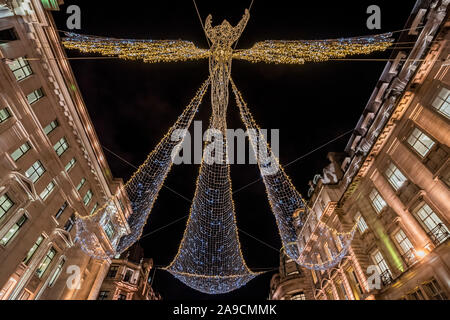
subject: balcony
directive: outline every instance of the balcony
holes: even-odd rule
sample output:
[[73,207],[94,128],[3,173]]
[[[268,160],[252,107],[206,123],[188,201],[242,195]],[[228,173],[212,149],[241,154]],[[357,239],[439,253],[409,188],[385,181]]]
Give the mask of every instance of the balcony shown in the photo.
[[406,267],[410,267],[412,266],[418,262],[418,259],[416,254],[416,250],[413,248],[412,248],[406,252],[402,255],[402,258],[405,263],[408,266]]
[[389,285],[393,282],[393,279],[390,271],[388,270],[386,270],[380,274],[380,277],[382,282],[385,287]]
[[433,229],[427,234],[435,245],[437,246],[441,244],[447,240],[450,236],[450,234],[446,226],[441,223],[440,223]]

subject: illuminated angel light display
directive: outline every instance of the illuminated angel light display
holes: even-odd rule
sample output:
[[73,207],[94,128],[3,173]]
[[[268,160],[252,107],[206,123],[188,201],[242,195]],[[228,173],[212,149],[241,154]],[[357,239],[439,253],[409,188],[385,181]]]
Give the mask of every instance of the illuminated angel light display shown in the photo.
[[[240,37],[251,16],[247,9],[240,22],[234,28],[226,19],[219,25],[213,27],[211,14],[207,17],[204,30],[211,43],[209,50],[197,48],[192,42],[179,40],[136,40],[108,38],[67,33],[63,43],[66,48],[131,60],[139,60],[149,63],[195,60],[208,58],[210,75],[176,123],[126,185],[125,189],[132,203],[133,212],[128,220],[130,232],[121,234],[120,239],[115,242],[115,253],[123,252],[139,239],[157,196],[172,165],[171,153],[180,144],[169,139],[175,129],[188,129],[209,85],[211,90],[212,114],[209,127],[222,134],[224,138],[214,155],[208,153],[206,144],[195,193],[186,229],[177,254],[172,263],[165,269],[187,285],[199,291],[211,294],[226,293],[242,287],[257,275],[247,267],[240,247],[230,179],[230,168],[227,163],[226,118],[229,99],[229,86],[230,82],[243,121],[250,135],[250,139],[266,189],[269,201],[277,223],[284,250],[288,256],[306,268],[322,270],[336,265],[346,254],[355,233],[355,228],[346,233],[340,233],[320,223],[318,227],[322,240],[311,244],[300,244],[297,235],[309,213],[306,203],[272,153],[231,77],[232,59],[281,64],[300,64],[344,58],[350,55],[367,54],[377,51],[384,51],[393,44],[392,34],[330,40],[280,41],[268,41],[258,42],[251,49],[235,50],[232,46]],[[95,221],[96,215],[104,215],[105,207],[110,208],[112,200],[90,217],[80,217],[78,224],[78,239],[87,253],[99,259],[98,246],[85,227],[88,221]],[[318,262],[315,258],[322,244],[326,241],[328,259]],[[268,146],[268,157],[259,157],[260,146]]]

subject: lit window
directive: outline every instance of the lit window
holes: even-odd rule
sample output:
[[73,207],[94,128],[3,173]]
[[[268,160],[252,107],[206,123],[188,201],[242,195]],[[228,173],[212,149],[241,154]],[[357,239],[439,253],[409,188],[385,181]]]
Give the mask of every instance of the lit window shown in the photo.
[[56,219],[60,219],[59,218],[63,213],[67,207],[68,205],[68,204],[66,201],[60,208],[56,214],[55,217]]
[[28,219],[26,216],[27,215],[23,215],[10,229],[0,241],[0,245],[5,246],[15,237],[21,228],[25,223]]
[[60,156],[69,148],[69,146],[65,138],[63,137],[54,145],[54,149],[59,157]]
[[5,194],[0,197],[0,219],[4,217],[14,205],[14,204],[8,196],[9,195]]
[[44,128],[44,132],[47,136],[48,135],[58,127],[59,125],[57,120],[52,121],[49,125],[48,125]]
[[107,300],[109,293],[109,291],[100,291],[99,295],[97,300]]
[[65,171],[68,172],[74,167],[76,163],[76,159],[74,157],[73,159],[69,161],[69,162],[65,167]]
[[448,228],[431,208],[428,204],[424,203],[419,209],[416,214],[422,225],[438,244],[442,243],[449,238],[450,234]]
[[84,178],[82,178],[76,189],[77,189],[78,192],[85,184],[86,182],[86,179]]
[[33,74],[33,72],[29,64],[29,62],[22,57],[19,58],[14,60],[12,63],[8,64],[15,77],[18,81],[22,80],[28,77]]
[[38,278],[42,278],[42,277],[45,273],[49,267],[51,263],[56,255],[56,250],[53,248],[51,248],[46,255],[39,266],[36,270],[36,274]]
[[34,184],[46,171],[45,169],[40,161],[36,161],[25,173],[26,177],[29,178]]
[[425,290],[427,294],[431,300],[447,300],[447,296],[444,291],[435,279],[432,279],[432,280],[424,285]]
[[24,264],[27,265],[28,265],[35,253],[42,243],[44,239],[44,237],[42,234],[37,240],[33,246],[29,251],[27,255],[23,261]]
[[369,196],[373,206],[377,213],[380,213],[387,205],[385,201],[376,189],[373,189]]
[[29,94],[27,97],[28,102],[30,105],[36,102],[41,99],[44,95],[42,89],[38,89]]
[[394,236],[395,239],[399,246],[402,255],[409,254],[413,256],[407,258],[413,258],[414,254],[414,247],[410,241],[407,237],[403,230],[399,230]]
[[31,147],[29,143],[27,142],[21,146],[15,151],[11,154],[12,159],[15,161],[17,161],[31,149]]
[[99,204],[97,202],[92,209],[90,213],[90,215],[94,214],[97,209]]
[[358,214],[359,219],[357,225],[358,228],[361,234],[363,234],[367,229],[368,231],[368,226],[366,222],[362,216],[360,215],[362,214]]
[[383,256],[379,250],[375,251],[373,255],[372,254],[373,259],[379,270],[380,274],[387,274],[390,276],[392,276],[391,272]]
[[392,163],[388,166],[388,167],[385,173],[388,180],[393,187],[396,191],[400,189],[405,183],[407,179],[399,169]]
[[450,118],[450,90],[446,89],[447,88],[442,88],[439,94],[434,101],[432,105],[438,110],[438,112],[442,114],[448,118]]
[[83,199],[84,205],[88,205],[91,200],[93,196],[93,194],[91,190],[88,190],[88,191],[84,197]]
[[107,235],[110,241],[113,238],[116,232],[116,230],[110,220],[104,227],[104,230]]
[[297,292],[299,293],[295,293],[291,298],[291,300],[306,300],[306,297],[304,293],[302,292]]
[[62,271],[63,267],[65,263],[65,261],[63,258],[61,261],[56,268],[56,269],[51,278],[50,279],[48,286],[51,287],[52,287],[60,275]]
[[54,180],[53,182],[52,180],[42,192],[40,195],[40,198],[43,200],[45,200],[52,192],[55,188],[56,184],[55,186]]
[[65,231],[70,232],[72,230],[76,220],[76,218],[74,214],[72,214],[72,215],[68,220],[65,225],[64,228]]
[[0,123],[2,123],[11,117],[11,115],[8,110],[8,109],[5,108],[0,110]]
[[425,157],[431,150],[435,144],[435,142],[423,132],[416,128],[415,128],[411,135],[410,136],[407,140],[411,147],[412,147],[423,157]]

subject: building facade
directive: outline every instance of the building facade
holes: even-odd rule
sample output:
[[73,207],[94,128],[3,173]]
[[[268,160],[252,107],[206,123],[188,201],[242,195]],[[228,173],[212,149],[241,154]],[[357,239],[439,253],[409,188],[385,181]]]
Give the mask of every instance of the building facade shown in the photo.
[[282,262],[279,274],[272,279],[271,290],[271,299],[291,299],[293,292],[299,292],[318,300],[351,300],[374,299],[399,300],[445,300],[450,299],[450,81],[449,70],[450,66],[448,0],[426,1],[419,0],[398,42],[404,44],[394,48],[391,61],[387,65],[344,153],[329,153],[330,164],[321,175],[315,177],[310,193],[308,217],[299,233],[299,249],[311,250],[311,243],[319,241],[322,245],[314,262],[318,265],[333,258],[327,248],[334,248],[334,252],[343,250],[341,241],[335,236],[333,241],[321,239],[321,226],[340,232],[349,232],[356,226],[355,236],[344,258],[333,268],[326,270],[300,269],[298,275],[287,276]]
[[[0,3],[0,264],[0,300],[13,299],[97,299],[101,285],[112,261],[93,260],[80,249],[80,245],[76,240],[75,213],[87,217],[114,195],[118,195],[117,214],[114,219],[126,227],[126,219],[131,211],[127,198],[122,192],[123,182],[113,178],[64,51],[60,44],[60,39],[49,10],[57,10],[62,1],[18,0],[4,1]],[[100,226],[97,235],[101,247],[110,247],[115,231]]]
[[143,250],[139,245],[135,245],[112,261],[108,272],[104,280],[97,298],[99,300],[161,300],[161,296],[154,291],[151,286],[153,279],[152,275],[153,263],[153,259],[145,259]]

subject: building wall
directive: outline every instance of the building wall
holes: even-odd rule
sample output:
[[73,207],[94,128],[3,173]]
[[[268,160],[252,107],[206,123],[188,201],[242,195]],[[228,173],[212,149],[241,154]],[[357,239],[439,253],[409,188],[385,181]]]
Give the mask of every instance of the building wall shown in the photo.
[[[75,228],[72,223],[75,211],[82,216],[90,215],[122,186],[122,182],[113,179],[68,62],[60,45],[60,40],[51,16],[39,0],[11,1],[13,11],[4,6],[0,7],[0,31],[13,28],[18,40],[0,42],[0,111],[4,113],[0,126],[0,201],[3,209],[0,213],[0,239],[8,239],[8,234],[23,216],[27,219],[10,240],[0,245],[0,299],[95,299],[104,276],[108,270],[109,262],[95,261],[83,253],[75,242]],[[27,172],[38,160],[45,171],[35,182]],[[80,289],[67,285],[76,273],[70,266],[79,266],[81,281]],[[30,260],[25,264],[23,260],[41,235],[42,241]],[[11,154],[27,143],[30,149],[18,159]],[[62,138],[69,148],[58,155],[56,150]],[[43,95],[35,101],[28,96],[37,90]],[[49,133],[44,132],[54,120],[58,125]],[[17,59],[21,59],[21,70],[12,71],[16,68]],[[43,190],[52,187],[51,193],[44,198]],[[77,162],[69,169],[68,165],[73,158]],[[48,268],[42,268],[44,261],[49,261]],[[37,269],[46,270],[38,276]],[[57,281],[51,281],[55,275]],[[128,213],[120,212],[124,216]]]

